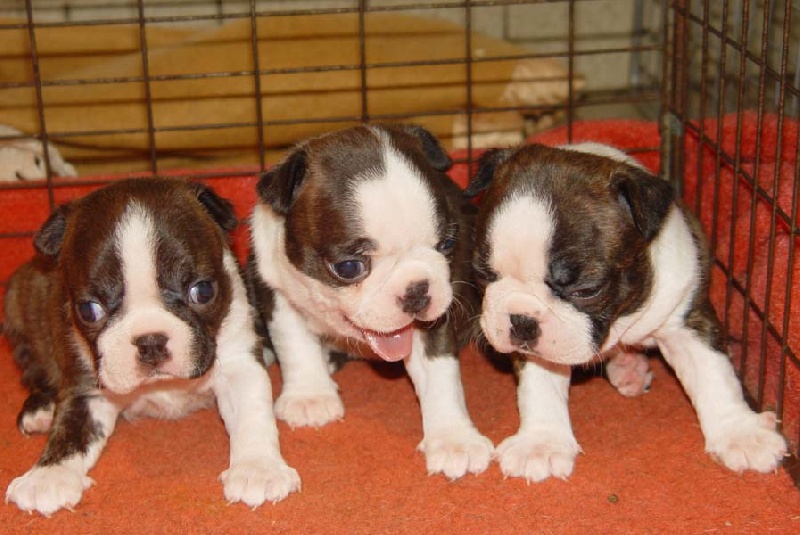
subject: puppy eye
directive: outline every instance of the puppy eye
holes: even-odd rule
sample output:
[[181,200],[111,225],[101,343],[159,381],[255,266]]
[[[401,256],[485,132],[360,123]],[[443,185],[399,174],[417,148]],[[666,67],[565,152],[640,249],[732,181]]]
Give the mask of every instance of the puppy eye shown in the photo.
[[570,291],[568,295],[570,299],[581,300],[589,300],[598,297],[605,287],[605,284],[597,287],[590,287],[580,288]]
[[447,237],[442,240],[436,245],[436,250],[444,255],[448,255],[452,252],[455,247],[456,243],[456,239],[453,237]]
[[106,315],[106,311],[102,305],[94,301],[87,301],[76,304],[76,311],[83,322],[88,324],[100,322]]
[[35,155],[34,162],[37,167],[41,167],[41,166],[43,162],[41,158],[42,157],[36,156]]
[[353,282],[364,278],[368,272],[368,267],[364,261],[355,259],[346,260],[329,264],[329,268],[334,275],[342,281]]
[[217,290],[216,284],[214,281],[206,280],[201,280],[190,287],[188,293],[190,302],[199,305],[205,305],[211,302],[215,298]]

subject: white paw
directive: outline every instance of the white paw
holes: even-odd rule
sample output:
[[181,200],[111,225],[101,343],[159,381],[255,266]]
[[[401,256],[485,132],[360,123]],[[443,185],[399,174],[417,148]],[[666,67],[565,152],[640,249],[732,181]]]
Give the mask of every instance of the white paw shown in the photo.
[[291,428],[308,426],[313,427],[320,427],[332,421],[341,420],[344,416],[344,406],[338,395],[334,394],[311,395],[281,394],[275,402],[274,411],[276,417],[287,422]]
[[641,353],[620,352],[608,361],[605,366],[607,376],[610,383],[623,395],[629,397],[637,396],[645,393],[649,391],[652,383],[653,375],[647,357]]
[[13,480],[8,487],[6,494],[6,502],[13,502],[21,509],[28,512],[37,511],[46,517],[63,508],[70,509],[80,501],[83,491],[93,484],[92,479],[68,467],[61,465],[34,467],[25,474]]
[[503,474],[507,477],[523,477],[529,482],[539,482],[549,477],[554,477],[565,479],[569,477],[573,470],[575,457],[581,450],[574,438],[571,434],[556,433],[549,431],[530,431],[507,437],[497,448],[495,454]]
[[775,430],[776,424],[776,415],[771,412],[756,413],[748,411],[725,422],[722,431],[706,438],[706,451],[731,470],[739,472],[749,469],[764,473],[775,471],[787,452],[787,447],[784,438]]
[[48,433],[52,425],[54,414],[55,405],[52,403],[47,406],[39,409],[33,412],[25,412],[19,422],[19,430],[26,435],[39,434],[43,434]]
[[284,499],[292,492],[300,490],[300,479],[296,471],[281,460],[271,461],[251,461],[238,463],[222,473],[219,477],[223,484],[224,494],[229,503],[242,502],[251,507],[255,508],[267,501],[275,503]]
[[484,471],[489,465],[493,449],[493,443],[471,426],[430,433],[425,437],[417,448],[425,454],[427,471],[431,475],[442,472],[448,479],[456,479],[468,473],[478,474]]

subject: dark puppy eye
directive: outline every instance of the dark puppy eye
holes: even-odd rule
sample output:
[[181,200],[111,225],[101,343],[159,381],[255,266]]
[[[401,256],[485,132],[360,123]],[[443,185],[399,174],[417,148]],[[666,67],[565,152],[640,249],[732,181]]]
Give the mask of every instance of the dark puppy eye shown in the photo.
[[593,299],[599,296],[604,289],[606,285],[602,285],[598,286],[595,286],[579,288],[573,290],[568,293],[568,297],[574,300],[585,301]]
[[81,320],[85,323],[89,324],[96,323],[105,318],[106,312],[104,308],[100,303],[93,301],[84,301],[76,305],[76,310]]
[[340,280],[348,282],[354,282],[363,278],[368,274],[369,268],[365,261],[357,259],[350,259],[329,264],[329,268],[334,275]]
[[211,302],[215,298],[217,290],[216,284],[214,281],[206,280],[202,280],[197,282],[189,288],[188,296],[191,303],[199,305],[205,305]]
[[442,240],[436,245],[436,250],[444,255],[448,255],[453,252],[456,244],[456,239],[453,237],[447,237]]
[[34,162],[37,167],[41,167],[42,163],[43,163],[41,157],[35,155]]

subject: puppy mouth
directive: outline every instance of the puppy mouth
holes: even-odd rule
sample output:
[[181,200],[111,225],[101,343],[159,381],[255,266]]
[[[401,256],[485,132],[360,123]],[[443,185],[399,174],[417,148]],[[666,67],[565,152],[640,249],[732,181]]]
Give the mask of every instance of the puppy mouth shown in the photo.
[[413,323],[398,330],[387,333],[383,333],[364,329],[361,330],[363,335],[370,347],[379,357],[388,362],[396,362],[404,359],[411,354],[413,342],[413,334],[414,328]]

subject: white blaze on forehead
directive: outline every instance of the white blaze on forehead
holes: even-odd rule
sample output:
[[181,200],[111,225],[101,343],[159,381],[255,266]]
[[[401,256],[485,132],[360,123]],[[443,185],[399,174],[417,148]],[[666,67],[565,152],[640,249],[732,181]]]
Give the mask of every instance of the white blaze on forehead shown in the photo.
[[372,177],[359,181],[356,194],[365,234],[374,238],[379,237],[380,254],[391,254],[405,251],[414,246],[421,245],[433,246],[438,240],[436,229],[436,210],[433,196],[416,169],[385,140],[382,144],[385,171],[382,176]]
[[123,394],[130,392],[148,378],[148,372],[140,368],[138,361],[138,349],[133,341],[139,336],[154,333],[164,334],[167,338],[167,348],[170,358],[158,367],[160,372],[176,377],[188,377],[194,365],[191,352],[193,335],[188,325],[163,307],[158,280],[156,252],[158,244],[158,238],[151,214],[141,205],[132,203],[126,210],[117,225],[115,237],[124,283],[124,295],[122,309],[109,323],[98,338],[97,343],[101,358],[98,374],[101,384],[113,392]]
[[160,292],[157,283],[157,274],[155,252],[157,241],[152,219],[150,215],[145,208],[137,204],[131,204],[124,213],[116,229],[116,241],[121,262],[125,287],[125,306],[129,309],[134,303],[157,300]]
[[553,219],[549,204],[540,199],[529,196],[517,196],[512,198],[498,209],[490,224],[487,242],[491,245],[489,266],[502,276],[509,276],[521,281],[542,281],[546,278],[550,246],[554,229]]
[[626,153],[614,147],[595,142],[583,142],[583,143],[564,145],[558,148],[604,157],[644,169],[640,162],[631,157]]

